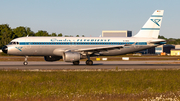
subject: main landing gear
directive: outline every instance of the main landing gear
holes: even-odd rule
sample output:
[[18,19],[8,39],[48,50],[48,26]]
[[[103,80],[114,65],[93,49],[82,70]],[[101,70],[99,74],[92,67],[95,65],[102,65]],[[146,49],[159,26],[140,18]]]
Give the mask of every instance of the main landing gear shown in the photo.
[[[91,60],[87,60],[86,63],[86,65],[93,65],[93,61]],[[73,65],[79,65],[80,62],[79,61],[75,61],[74,60]]]
[[91,59],[90,61],[90,56],[87,56],[88,60],[86,61],[86,65],[93,65],[93,61]]
[[25,56],[25,61],[23,63],[24,65],[28,65],[28,64],[27,60],[28,56]]
[[86,65],[93,65],[93,61],[91,60],[87,60],[86,63]]
[[[91,59],[90,61],[90,56],[87,56],[88,60],[86,61],[86,65],[93,65],[93,61]],[[80,61],[75,61],[74,60],[73,65],[79,65]]]

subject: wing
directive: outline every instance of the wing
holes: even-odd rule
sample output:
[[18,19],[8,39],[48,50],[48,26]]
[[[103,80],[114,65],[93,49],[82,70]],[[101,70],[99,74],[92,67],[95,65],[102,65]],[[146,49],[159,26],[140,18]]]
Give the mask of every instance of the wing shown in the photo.
[[107,46],[99,47],[85,48],[73,50],[74,51],[79,52],[83,52],[84,53],[85,51],[86,55],[88,51],[88,54],[98,53],[99,52],[111,50],[115,49],[119,49],[124,47],[124,45],[113,45],[111,46]]
[[53,51],[53,54],[58,56],[62,56],[64,52],[78,52],[82,54],[82,55],[86,55],[97,54],[98,56],[99,52],[101,52],[105,51],[105,52],[109,50],[118,49],[124,48],[124,46],[129,46],[127,45],[112,45],[110,46],[97,47],[87,48],[73,49],[62,49],[58,48]]

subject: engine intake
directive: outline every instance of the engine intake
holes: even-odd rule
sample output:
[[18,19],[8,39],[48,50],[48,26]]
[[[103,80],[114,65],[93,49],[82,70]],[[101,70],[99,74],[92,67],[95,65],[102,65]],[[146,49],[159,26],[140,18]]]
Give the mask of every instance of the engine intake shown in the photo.
[[44,56],[44,60],[47,61],[51,62],[60,60],[61,59],[63,58],[60,56]]
[[74,52],[65,52],[63,55],[63,60],[66,62],[70,62],[79,61],[81,57],[80,53]]

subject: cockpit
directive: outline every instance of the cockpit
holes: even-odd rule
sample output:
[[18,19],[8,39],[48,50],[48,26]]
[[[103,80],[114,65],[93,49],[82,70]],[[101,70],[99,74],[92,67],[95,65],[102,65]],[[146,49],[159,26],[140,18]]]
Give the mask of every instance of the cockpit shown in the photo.
[[11,42],[7,45],[18,45],[20,43],[18,42]]

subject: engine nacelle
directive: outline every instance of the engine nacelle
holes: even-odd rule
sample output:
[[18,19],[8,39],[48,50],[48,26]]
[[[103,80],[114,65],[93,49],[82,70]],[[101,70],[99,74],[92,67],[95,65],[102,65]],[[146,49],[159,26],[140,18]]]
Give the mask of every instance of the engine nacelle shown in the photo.
[[44,56],[44,60],[47,61],[51,62],[60,60],[61,59],[63,58],[60,56]]
[[65,52],[63,55],[63,60],[66,62],[70,62],[79,61],[81,57],[80,53],[74,52]]

